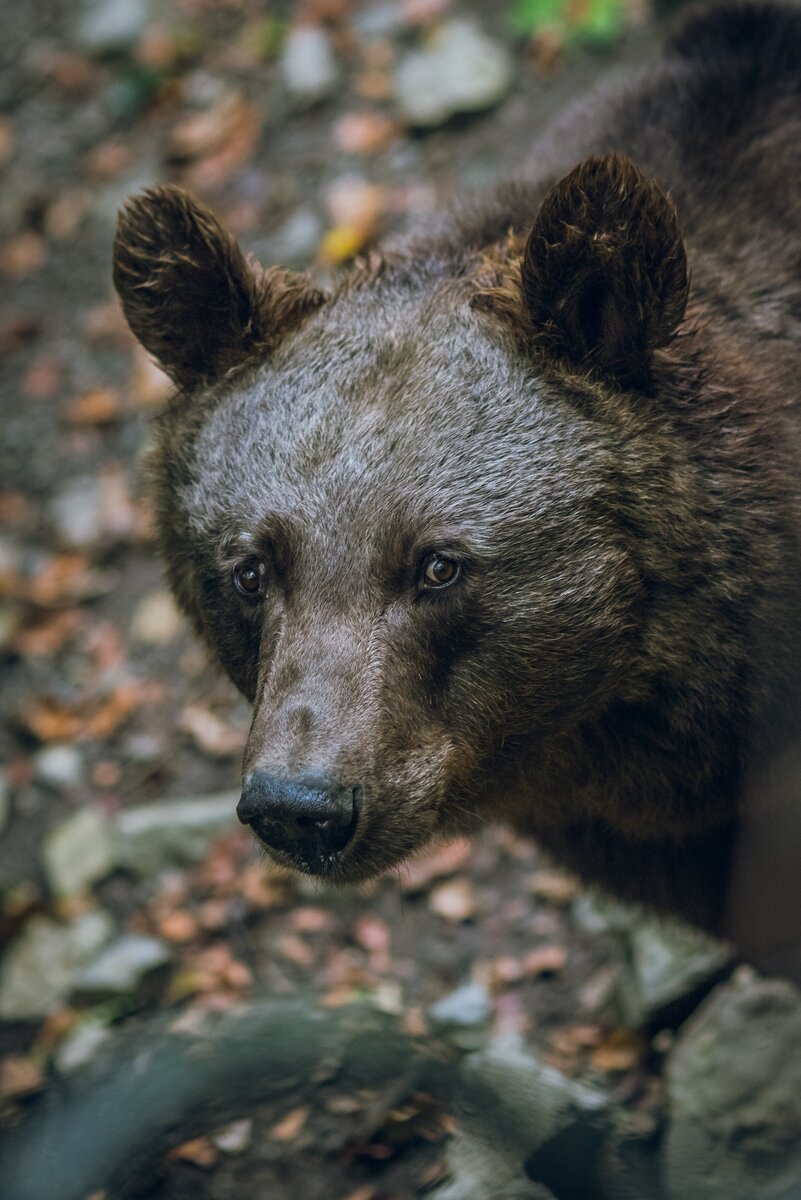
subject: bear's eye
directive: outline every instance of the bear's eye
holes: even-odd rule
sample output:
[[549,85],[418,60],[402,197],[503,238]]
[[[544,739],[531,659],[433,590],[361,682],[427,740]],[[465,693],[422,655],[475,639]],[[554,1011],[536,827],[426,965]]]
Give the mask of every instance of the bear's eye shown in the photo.
[[233,582],[236,589],[241,595],[250,600],[259,599],[264,593],[264,565],[259,559],[248,559],[235,564],[232,571]]
[[427,589],[440,589],[452,585],[459,577],[461,568],[459,562],[452,558],[438,554],[432,554],[424,562],[422,574],[422,586]]

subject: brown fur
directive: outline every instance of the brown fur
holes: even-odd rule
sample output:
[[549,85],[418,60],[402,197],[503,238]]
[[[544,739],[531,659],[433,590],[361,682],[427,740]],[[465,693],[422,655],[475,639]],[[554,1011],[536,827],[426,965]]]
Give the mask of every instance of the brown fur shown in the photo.
[[[333,880],[358,880],[385,869],[434,836],[502,820],[534,836],[560,860],[616,893],[718,927],[743,796],[801,732],[801,513],[799,379],[801,372],[801,16],[781,7],[740,4],[697,17],[642,76],[575,108],[539,143],[529,175],[382,249],[324,297],[306,280],[249,265],[210,213],[175,189],[157,189],[131,201],[120,222],[114,274],[132,328],[183,389],[160,421],[151,463],[162,552],[176,598],[255,708],[244,768],[291,779],[320,773],[362,796],[354,837],[324,868]],[[440,592],[425,591],[420,571],[432,552],[460,563],[458,583]],[[242,562],[258,563],[266,593],[253,601],[236,594],[232,572]]]

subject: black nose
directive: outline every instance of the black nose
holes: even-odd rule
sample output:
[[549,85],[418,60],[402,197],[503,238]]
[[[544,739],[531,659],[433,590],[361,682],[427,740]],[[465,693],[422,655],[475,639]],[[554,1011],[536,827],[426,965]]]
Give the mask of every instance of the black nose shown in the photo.
[[258,769],[248,773],[237,809],[238,820],[250,826],[267,847],[290,854],[299,864],[312,873],[323,873],[332,856],[342,849],[352,838],[358,818],[357,788],[340,786],[321,776],[307,776],[297,779],[286,779]]

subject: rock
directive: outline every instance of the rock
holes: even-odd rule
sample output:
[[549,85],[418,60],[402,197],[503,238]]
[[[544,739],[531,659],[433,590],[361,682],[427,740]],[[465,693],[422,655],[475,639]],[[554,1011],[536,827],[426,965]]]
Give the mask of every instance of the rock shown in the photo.
[[257,257],[262,257],[266,261],[282,263],[293,269],[305,267],[315,254],[323,234],[323,225],[318,215],[310,208],[298,207],[276,232],[263,240],[263,253],[261,245],[257,249]]
[[319,102],[332,93],[338,83],[338,72],[327,34],[321,27],[301,25],[291,29],[285,41],[281,59],[281,67],[288,92],[298,105],[307,107]]
[[55,534],[61,543],[69,548],[84,549],[94,547],[100,540],[104,531],[102,504],[103,498],[100,480],[92,476],[79,476],[70,480],[57,491],[49,503],[48,510]]
[[86,0],[77,28],[77,36],[82,47],[90,53],[101,54],[129,49],[135,45],[147,24],[151,11],[151,0]]
[[79,750],[74,746],[67,744],[51,744],[41,749],[33,758],[34,779],[58,790],[77,786],[81,781],[83,770],[83,759]]
[[668,1200],[721,1200],[747,1200],[768,1196],[783,1200],[801,1194],[801,992],[786,981],[754,979],[743,972],[716,990],[684,1026],[666,1066],[671,1117],[663,1154]]
[[579,927],[590,933],[608,935],[619,944],[623,961],[617,975],[617,1020],[629,1027],[640,1027],[662,1010],[714,978],[731,959],[731,950],[727,945],[677,920],[653,916],[633,905],[629,906],[603,896],[585,893],[575,901],[573,915]]
[[486,989],[478,983],[471,983],[458,988],[433,1004],[427,1012],[432,1025],[441,1029],[472,1029],[487,1025],[492,1015],[490,996]]
[[64,1037],[54,1055],[54,1062],[57,1070],[62,1074],[67,1074],[91,1061],[99,1049],[110,1040],[111,1032],[105,1024],[93,1018],[89,1018],[72,1028]]
[[183,620],[174,603],[170,594],[164,591],[157,591],[145,596],[136,607],[131,624],[131,634],[134,639],[150,645],[165,645],[174,639],[180,632],[183,627]]
[[566,1078],[524,1049],[519,1037],[496,1037],[485,1050],[468,1055],[464,1065],[456,1115],[460,1134],[449,1144],[448,1161],[453,1177],[434,1193],[436,1200],[485,1200],[489,1197],[502,1197],[506,1200],[553,1200],[552,1194],[542,1182],[533,1182],[537,1175],[527,1175],[527,1165],[542,1148],[565,1130],[577,1125],[596,1131],[595,1138],[600,1141],[606,1126],[607,1104],[602,1094]]
[[641,917],[630,929],[628,935],[629,959],[636,987],[636,1023],[641,1024],[656,1013],[713,978],[731,960],[731,950],[727,945],[689,926],[675,920]]
[[49,884],[56,896],[69,896],[79,894],[111,872],[114,866],[109,824],[99,810],[92,807],[86,807],[73,814],[48,834],[43,846],[43,859]]
[[35,1020],[45,1016],[63,1004],[69,995],[75,970],[92,958],[113,933],[113,923],[109,915],[99,909],[84,914],[70,924],[61,924],[44,917],[32,917],[6,953],[0,974],[0,1020]]
[[225,831],[237,827],[235,812],[239,797],[239,791],[220,793],[200,798],[183,798],[132,808],[122,812],[114,819],[112,830],[112,853],[116,864],[139,875],[148,875],[170,866],[202,861],[215,838]]
[[472,21],[454,19],[441,24],[430,37],[423,49],[410,53],[400,62],[395,75],[396,100],[401,118],[408,125],[415,127],[433,127],[441,124],[454,114],[482,111],[498,103],[509,91],[513,75],[512,61],[506,49],[485,35]]
[[129,934],[122,936],[104,948],[99,956],[75,974],[72,985],[82,992],[125,993],[134,992],[145,975],[170,960],[170,953],[165,944],[155,937]]

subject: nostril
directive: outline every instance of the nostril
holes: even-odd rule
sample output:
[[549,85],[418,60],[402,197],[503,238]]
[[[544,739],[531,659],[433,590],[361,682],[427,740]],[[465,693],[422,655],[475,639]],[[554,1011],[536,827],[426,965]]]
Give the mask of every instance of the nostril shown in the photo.
[[258,769],[249,773],[245,780],[237,811],[239,821],[250,826],[268,846],[314,858],[335,853],[344,847],[353,835],[358,816],[357,797],[359,788],[338,786],[322,776],[310,776],[289,780]]

